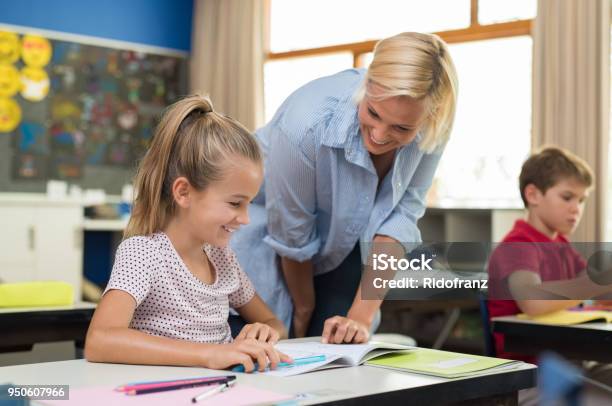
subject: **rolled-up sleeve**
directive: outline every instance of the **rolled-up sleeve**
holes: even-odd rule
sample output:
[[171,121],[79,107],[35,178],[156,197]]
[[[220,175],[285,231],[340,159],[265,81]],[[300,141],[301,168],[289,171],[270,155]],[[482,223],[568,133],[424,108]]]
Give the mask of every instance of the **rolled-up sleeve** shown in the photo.
[[433,153],[423,155],[402,197],[389,216],[382,224],[376,234],[389,236],[402,244],[408,252],[415,247],[415,243],[421,243],[421,234],[417,226],[417,222],[425,213],[425,203],[426,195],[432,183],[432,179],[440,159],[442,152],[441,150]]
[[[316,226],[316,204],[315,165],[312,158],[306,155],[298,140],[294,139],[279,127],[268,129],[270,142],[267,159],[265,190],[268,219],[267,229],[268,233],[263,239],[278,255],[302,262],[311,259],[318,251],[321,245]],[[308,137],[312,135],[312,131],[307,131],[303,137]]]

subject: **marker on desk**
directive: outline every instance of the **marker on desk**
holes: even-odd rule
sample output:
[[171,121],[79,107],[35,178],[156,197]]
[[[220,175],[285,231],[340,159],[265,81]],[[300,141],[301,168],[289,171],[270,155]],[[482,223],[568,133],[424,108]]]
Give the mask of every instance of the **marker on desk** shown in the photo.
[[[306,357],[300,358],[295,358],[293,363],[282,362],[276,365],[278,367],[293,367],[318,362],[325,361],[326,357],[325,355],[317,355],[315,356]],[[234,372],[245,372],[245,369],[243,365],[239,365],[230,369]],[[258,368],[258,363],[254,363],[256,371]]]
[[236,384],[236,380],[232,380],[225,383],[214,388],[212,388],[192,398],[192,403],[196,403],[202,400],[212,396],[218,393],[224,392],[232,387]]

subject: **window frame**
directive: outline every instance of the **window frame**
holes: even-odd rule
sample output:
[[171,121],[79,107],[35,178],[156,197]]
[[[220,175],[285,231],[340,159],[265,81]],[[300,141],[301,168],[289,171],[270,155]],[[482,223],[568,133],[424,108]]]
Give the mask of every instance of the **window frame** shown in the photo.
[[[479,0],[470,0],[470,26],[462,29],[434,32],[449,44],[529,35],[531,37],[532,31],[533,19],[519,20],[508,22],[481,25],[478,20],[478,6]],[[362,67],[365,54],[372,52],[378,40],[373,40],[313,48],[308,48],[283,52],[270,52],[270,32],[271,0],[264,0],[265,16],[264,36],[265,40],[264,46],[265,52],[264,63],[275,60],[297,58],[308,56],[316,56],[330,53],[349,52],[353,54],[353,67]]]

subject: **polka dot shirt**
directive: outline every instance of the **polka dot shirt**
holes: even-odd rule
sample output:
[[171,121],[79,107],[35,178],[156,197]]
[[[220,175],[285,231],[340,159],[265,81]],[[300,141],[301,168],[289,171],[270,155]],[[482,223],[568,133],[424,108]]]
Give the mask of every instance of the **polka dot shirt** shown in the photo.
[[202,248],[216,271],[216,281],[211,285],[205,284],[190,272],[164,233],[157,233],[150,236],[135,236],[123,241],[118,248],[111,276],[105,292],[114,289],[125,291],[134,297],[137,306],[130,327],[154,335],[205,343],[224,343],[232,340],[228,321],[229,307],[238,308],[246,304],[253,298],[255,291],[250,281],[239,265],[236,257],[229,247],[223,248],[206,245]]

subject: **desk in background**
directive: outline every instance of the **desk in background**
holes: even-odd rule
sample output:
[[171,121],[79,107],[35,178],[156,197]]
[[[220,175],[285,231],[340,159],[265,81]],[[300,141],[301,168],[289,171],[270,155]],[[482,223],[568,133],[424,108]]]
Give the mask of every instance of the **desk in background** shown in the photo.
[[531,355],[537,355],[543,351],[550,350],[557,352],[570,359],[591,360],[602,362],[612,362],[612,323],[589,323],[567,326],[563,326],[544,324],[533,321],[519,319],[515,316],[493,317],[492,331],[498,333],[503,333],[505,337],[505,351]]
[[[518,391],[535,385],[537,367],[526,364],[513,370],[482,376],[450,380],[368,366],[331,369],[290,377],[238,374],[238,383],[282,393],[293,394],[305,393],[317,395],[304,400],[299,404],[365,404],[388,405],[403,404],[431,405],[444,404],[475,405],[516,405]],[[90,363],[84,360],[66,361],[4,367],[0,367],[0,382],[10,382],[14,384],[69,384],[71,389],[80,386],[118,385],[135,381],[194,377],[208,375],[219,375],[219,371],[196,368]]]
[[2,326],[2,335],[0,341],[0,352],[6,352],[31,350],[33,345],[37,343],[60,341],[74,341],[78,352],[83,347],[88,327],[96,307],[95,303],[82,302],[69,306],[44,307],[36,308],[12,308],[0,309],[0,326]]

